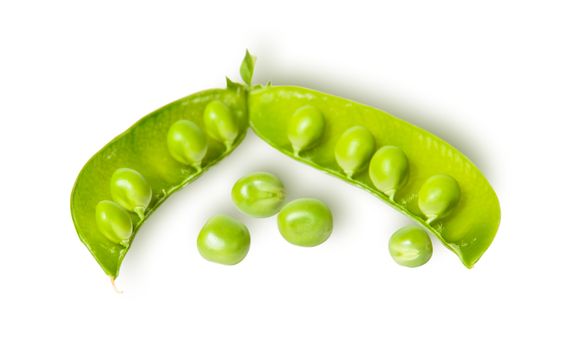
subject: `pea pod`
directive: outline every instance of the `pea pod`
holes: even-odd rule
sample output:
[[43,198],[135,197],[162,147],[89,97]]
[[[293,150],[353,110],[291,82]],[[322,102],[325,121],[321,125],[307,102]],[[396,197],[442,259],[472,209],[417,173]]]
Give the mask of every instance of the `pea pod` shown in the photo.
[[[442,243],[458,255],[464,265],[471,268],[486,250],[494,238],[500,221],[500,208],[496,194],[486,179],[471,161],[454,147],[432,134],[381,110],[338,97],[304,88],[288,86],[267,86],[254,89],[248,96],[248,103],[250,126],[257,135],[276,149],[295,159],[333,175],[368,191],[428,229],[438,237]],[[378,148],[392,145],[404,153],[383,161],[365,171],[354,174],[345,171],[336,160],[336,147],[340,147],[340,139],[350,128],[362,126],[374,136]],[[323,118],[323,125],[310,125],[311,129],[321,130],[314,145],[297,153],[294,141],[301,136],[295,134],[288,135],[289,125],[293,126],[297,111],[303,111],[307,105],[310,110],[316,109]],[[428,197],[421,200],[421,205],[434,208],[421,210],[419,206],[419,191],[429,178],[438,175],[453,178],[459,186],[450,193],[454,185],[446,189],[428,188],[439,182],[428,182],[423,192]],[[362,168],[360,162],[367,162],[367,156],[362,157],[353,153],[356,168]],[[371,168],[378,168],[374,178],[377,188],[370,175]],[[444,209],[450,212],[436,212]],[[408,161],[406,165],[404,155]]]
[[[173,193],[193,181],[205,171],[226,156],[243,140],[247,127],[246,92],[242,86],[228,81],[228,87],[224,89],[213,89],[194,94],[171,103],[144,117],[101,149],[88,161],[79,174],[74,186],[71,197],[71,213],[78,234],[80,238],[106,273],[113,279],[118,276],[121,264],[136,233],[151,213]],[[228,143],[209,136],[203,118],[204,112],[209,103],[222,102],[234,118],[236,129],[232,127],[231,131],[235,138]],[[117,198],[134,199],[139,198],[139,193],[143,194],[143,200],[149,199],[149,204],[142,203],[141,209],[129,204],[125,199],[117,204],[108,201],[116,197],[116,180],[112,180],[113,174],[119,169],[130,169],[140,174],[120,188],[120,194]],[[186,121],[198,131],[185,137],[182,129],[174,135],[181,145],[171,149],[171,136],[167,138],[172,126],[179,121]],[[198,155],[196,164],[186,164],[178,153],[186,151],[188,156]],[[127,222],[124,212],[132,218],[133,230],[131,234],[126,236]],[[138,193],[127,193],[145,181],[149,184],[150,190],[141,186]],[[116,208],[120,203],[124,206],[124,211]],[[113,217],[119,219],[119,222],[111,222]],[[107,214],[108,210],[102,211],[107,207],[113,210]],[[104,203],[97,210],[98,203]],[[188,141],[188,146],[181,142]],[[119,240],[127,236],[125,241]]]

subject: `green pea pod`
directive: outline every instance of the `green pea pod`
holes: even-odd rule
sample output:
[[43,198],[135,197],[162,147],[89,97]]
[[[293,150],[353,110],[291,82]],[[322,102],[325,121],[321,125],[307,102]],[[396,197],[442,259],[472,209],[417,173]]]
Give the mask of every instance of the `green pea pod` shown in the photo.
[[[471,161],[455,148],[431,133],[380,110],[331,95],[299,87],[268,86],[254,89],[248,96],[248,104],[250,124],[255,133],[274,148],[293,158],[338,177],[372,193],[434,233],[442,243],[457,254],[464,265],[470,268],[474,265],[489,246],[494,238],[500,222],[500,207],[496,194],[486,179]],[[379,147],[390,145],[400,148],[409,160],[407,179],[390,178],[392,183],[398,183],[400,188],[395,188],[394,196],[378,190],[372,182],[368,172],[361,172],[350,178],[335,160],[335,148],[344,132],[355,126],[363,126],[372,133]],[[428,217],[419,208],[418,198],[419,190],[429,177],[444,173],[456,180],[462,192],[452,197],[459,199],[458,204],[450,203],[450,212],[434,218]],[[295,151],[287,131],[295,113],[306,106],[318,109],[324,117],[325,128],[316,145],[299,153]],[[429,195],[434,200],[435,192],[433,188]],[[386,174],[395,174],[399,172],[387,170]]]
[[[101,149],[88,161],[79,174],[71,194],[71,213],[78,235],[105,272],[113,279],[118,276],[121,264],[136,233],[150,214],[174,192],[193,181],[205,171],[226,156],[243,140],[247,127],[246,92],[244,87],[228,81],[228,87],[224,89],[213,89],[194,94],[171,103],[144,117]],[[141,174],[151,187],[151,199],[143,216],[129,211],[133,224],[133,231],[128,241],[122,244],[108,238],[109,233],[104,234],[97,223],[96,209],[98,202],[112,200],[111,185],[112,174],[117,170],[123,168],[132,169]],[[235,118],[239,132],[233,143],[227,149],[223,142],[207,137],[205,154],[198,167],[187,165],[175,159],[168,149],[168,131],[172,125],[180,120],[188,120],[204,130],[203,114],[206,107],[211,101],[220,101],[229,108]]]

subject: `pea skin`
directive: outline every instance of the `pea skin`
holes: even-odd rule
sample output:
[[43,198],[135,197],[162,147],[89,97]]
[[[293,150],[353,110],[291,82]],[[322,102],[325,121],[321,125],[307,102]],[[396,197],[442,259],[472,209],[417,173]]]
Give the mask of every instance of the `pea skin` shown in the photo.
[[432,243],[427,233],[423,230],[414,226],[406,226],[395,232],[391,237],[389,241],[389,251],[391,256],[395,262],[402,266],[411,267],[418,267],[427,263],[430,259],[432,255],[433,249]]
[[327,205],[318,199],[308,198],[301,198],[293,201],[285,205],[278,216],[278,227],[281,234],[288,242],[299,246],[308,247],[313,247],[321,244],[329,238],[333,228],[333,219],[332,214]]
[[195,123],[188,120],[179,120],[170,127],[167,137],[167,144],[170,155],[176,160],[181,163],[192,167],[197,171],[201,171],[201,163],[208,149],[208,144],[204,132]]
[[362,126],[353,126],[345,131],[338,140],[335,147],[335,157],[336,161],[347,177],[351,179],[356,174],[365,168],[375,150],[375,140],[373,134],[366,128]]
[[227,265],[234,265],[239,263],[244,259],[248,252],[250,247],[250,235],[246,226],[237,220],[227,215],[218,215],[209,219],[202,228],[197,239],[197,246],[201,256],[207,260],[217,263]]
[[285,193],[284,186],[280,179],[271,173],[263,172],[256,172],[247,175],[239,179],[234,185],[231,193],[232,199],[237,208],[242,212],[253,217],[262,218],[268,217],[276,214],[280,210],[285,198]]
[[112,199],[128,211],[136,213],[140,219],[144,219],[144,212],[149,205],[152,197],[152,192],[151,187],[143,175],[135,170],[127,168],[119,168],[112,175],[110,187]]
[[287,130],[287,134],[293,148],[295,155],[299,155],[299,153],[315,146],[323,136],[325,125],[325,119],[321,112],[315,106],[307,105],[296,110],[291,117]]
[[213,139],[224,144],[227,150],[231,147],[233,143],[239,135],[239,129],[237,121],[228,106],[221,101],[215,100],[208,104],[204,112],[203,117],[206,133]]

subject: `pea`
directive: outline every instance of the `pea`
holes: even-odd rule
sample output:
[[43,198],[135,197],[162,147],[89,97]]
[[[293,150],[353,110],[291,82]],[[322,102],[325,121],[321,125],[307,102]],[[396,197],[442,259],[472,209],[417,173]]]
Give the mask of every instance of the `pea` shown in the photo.
[[144,213],[150,202],[152,197],[152,188],[142,174],[133,169],[125,168],[118,168],[113,174],[111,178],[111,193],[112,199],[127,210],[136,213],[140,218],[144,218]]
[[133,224],[129,213],[123,208],[115,202],[108,200],[103,200],[98,203],[96,207],[96,211],[95,215],[96,219],[96,223],[101,233],[108,239],[114,243],[128,247],[128,243],[133,231]]
[[267,217],[274,215],[281,209],[285,196],[283,183],[273,174],[265,172],[255,172],[240,178],[234,185],[231,193],[233,201],[240,211],[251,216],[260,218]]
[[202,228],[197,239],[197,246],[202,257],[210,261],[226,265],[234,265],[242,261],[248,253],[250,245],[250,235],[246,226],[232,217],[224,215],[218,215],[209,219]]
[[397,191],[406,181],[408,177],[409,167],[409,162],[404,152],[398,147],[390,145],[382,147],[375,153],[370,162],[369,171],[370,179],[376,188],[387,195],[392,202],[394,198]]
[[287,241],[293,244],[306,247],[311,247],[319,245],[328,239],[333,229],[333,222],[332,213],[325,203],[319,200],[310,198],[304,198],[295,200],[285,205],[278,216],[278,227],[281,234]]
[[287,135],[291,143],[295,155],[298,155],[302,151],[310,148],[317,144],[324,132],[325,126],[325,119],[321,112],[315,107],[310,105],[306,105],[296,110],[291,117],[287,129]]
[[417,267],[423,265],[428,262],[432,255],[433,250],[432,243],[428,234],[420,228],[413,226],[407,226],[396,231],[391,237],[389,241],[389,251],[392,258],[400,265],[408,267]]
[[188,120],[179,120],[170,127],[167,137],[167,144],[169,152],[174,159],[183,164],[191,166],[198,170],[200,170],[202,160],[206,154],[208,146],[205,134],[203,132],[195,123]]
[[427,222],[430,223],[439,218],[446,216],[459,202],[461,194],[460,188],[456,180],[451,176],[444,174],[440,174],[432,176],[426,180],[419,190],[418,199],[418,204],[420,209],[427,218]]
[[366,166],[375,150],[375,140],[373,134],[366,128],[362,126],[353,126],[345,131],[338,140],[335,147],[335,158],[338,164],[342,169],[348,178],[350,178],[356,173]]
[[209,136],[216,141],[224,143],[227,149],[231,147],[234,141],[237,137],[239,133],[239,128],[237,122],[228,106],[218,99],[209,103],[206,107],[204,112],[203,119],[206,131]]

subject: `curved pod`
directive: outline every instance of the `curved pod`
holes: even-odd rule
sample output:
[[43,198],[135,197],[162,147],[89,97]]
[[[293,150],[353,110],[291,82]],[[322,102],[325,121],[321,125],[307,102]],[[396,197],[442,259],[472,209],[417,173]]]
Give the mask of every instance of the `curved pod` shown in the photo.
[[[121,264],[137,231],[154,210],[173,193],[194,180],[210,167],[226,156],[243,140],[247,127],[246,93],[240,85],[228,83],[229,88],[207,90],[175,101],[155,111],[144,117],[127,130],[108,143],[89,160],[78,175],[71,196],[71,211],[76,230],[80,238],[106,273],[113,279],[118,276]],[[111,199],[111,179],[115,170],[121,168],[137,169],[151,186],[152,198],[142,219],[132,212],[133,232],[127,244],[121,245],[106,238],[97,226],[95,213],[97,204],[102,201]],[[239,130],[239,134],[228,151],[223,143],[208,137],[208,146],[206,154],[202,160],[201,168],[197,169],[180,163],[169,153],[167,145],[167,136],[170,126],[182,119],[191,121],[204,130],[203,114],[206,107],[211,101],[221,101],[229,108],[236,118]]]
[[[471,161],[455,148],[433,134],[378,109],[326,94],[304,88],[279,86],[259,88],[249,93],[248,102],[250,125],[256,134],[275,148],[293,158],[336,176],[346,181],[365,189],[405,214],[435,234],[443,244],[456,253],[464,265],[470,268],[474,265],[489,246],[494,238],[500,222],[500,208],[496,194],[486,179]],[[356,125],[364,126],[374,135],[378,146],[391,145],[399,147],[406,155],[409,161],[409,175],[407,180],[395,195],[395,201],[390,200],[388,196],[375,188],[367,172],[361,172],[351,179],[347,178],[335,159],[334,152],[336,144],[344,131]],[[418,207],[418,197],[419,189],[428,178],[441,173],[449,175],[456,179],[461,189],[461,197],[457,206],[447,216],[427,224],[427,218]],[[305,105],[313,106],[319,109],[326,119],[326,127],[324,133],[316,146],[304,151],[297,157],[285,132],[291,116]]]

